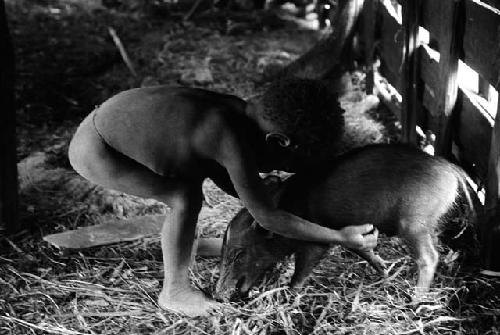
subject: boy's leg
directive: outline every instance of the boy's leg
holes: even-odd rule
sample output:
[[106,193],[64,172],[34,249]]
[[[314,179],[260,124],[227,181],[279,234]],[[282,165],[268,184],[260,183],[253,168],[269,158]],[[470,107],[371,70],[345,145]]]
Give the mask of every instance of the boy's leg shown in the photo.
[[171,210],[168,215],[162,230],[162,234],[161,238],[165,273],[164,274],[164,283],[162,291],[159,298],[159,303],[161,307],[183,313],[189,315],[201,315],[205,314],[212,308],[218,305],[209,299],[200,291],[192,288],[189,282],[188,273],[192,253],[193,243],[195,236],[198,214],[201,208],[202,200],[201,183],[188,190],[168,199]]
[[[69,159],[74,169],[84,177],[94,183],[122,192],[146,198],[153,198],[164,202],[172,208],[163,227],[162,236],[162,244],[165,266],[165,286],[159,298],[160,305],[176,311],[191,314],[204,314],[214,303],[207,298],[200,292],[189,287],[188,274],[188,269],[197,217],[201,204],[201,180],[196,181],[197,187],[193,186],[189,187],[180,180],[160,176],[128,157],[114,150],[102,141],[92,125],[91,114],[81,123],[70,144],[69,151]],[[197,303],[197,307],[193,309],[192,301]],[[169,299],[174,299],[170,304]]]

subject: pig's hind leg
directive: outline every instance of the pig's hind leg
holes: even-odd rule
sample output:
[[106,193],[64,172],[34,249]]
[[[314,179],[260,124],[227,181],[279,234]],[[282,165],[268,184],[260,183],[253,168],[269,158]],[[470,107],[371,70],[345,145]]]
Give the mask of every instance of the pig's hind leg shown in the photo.
[[290,287],[294,288],[302,286],[314,267],[316,266],[325,255],[329,249],[327,245],[308,243],[306,241],[306,244],[300,247],[295,254],[295,266],[294,273],[291,280]]
[[400,235],[405,238],[413,253],[418,267],[418,278],[416,288],[416,298],[427,292],[430,287],[433,280],[439,259],[439,254],[436,248],[435,238],[433,237],[432,230],[432,222],[437,222],[438,219],[430,218],[423,223],[419,222],[405,222],[400,226],[404,229],[400,230]]
[[388,277],[387,269],[385,265],[385,262],[379,255],[375,254],[373,250],[367,251],[366,250],[348,249],[350,250],[358,255],[362,258],[366,260],[378,273],[384,277]]

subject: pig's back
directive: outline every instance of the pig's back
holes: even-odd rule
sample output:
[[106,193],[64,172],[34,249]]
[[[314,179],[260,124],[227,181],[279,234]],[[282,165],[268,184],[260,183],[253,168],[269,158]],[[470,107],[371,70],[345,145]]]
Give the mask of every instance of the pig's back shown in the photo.
[[[290,186],[285,195],[289,204],[289,210],[297,209],[303,213],[296,213],[320,224],[334,228],[355,224],[374,223],[381,231],[391,234],[396,233],[396,221],[406,217],[419,217],[423,220],[444,214],[454,202],[458,191],[457,168],[450,163],[428,155],[416,149],[401,145],[375,145],[358,149],[339,158],[336,163],[331,164],[318,171],[312,180],[303,175],[291,181]],[[301,194],[293,200],[287,194]]]

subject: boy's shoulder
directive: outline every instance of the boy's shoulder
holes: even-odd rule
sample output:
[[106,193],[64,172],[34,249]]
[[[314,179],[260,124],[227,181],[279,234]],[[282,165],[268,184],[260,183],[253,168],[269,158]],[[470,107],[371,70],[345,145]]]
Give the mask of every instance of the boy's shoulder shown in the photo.
[[198,88],[162,85],[147,87],[135,88],[120,92],[103,103],[99,108],[101,114],[112,115],[117,118],[126,116],[132,118],[134,117],[162,119],[167,118],[188,119],[211,115],[221,117],[228,120],[237,119],[243,116],[247,103],[242,99],[236,96]]
[[124,91],[116,95],[115,97],[122,98],[128,98],[147,97],[150,99],[171,99],[175,100],[180,99],[195,102],[204,102],[208,105],[228,105],[229,107],[241,109],[246,107],[246,102],[242,99],[234,95],[198,88],[178,86],[160,85],[158,86],[135,88]]

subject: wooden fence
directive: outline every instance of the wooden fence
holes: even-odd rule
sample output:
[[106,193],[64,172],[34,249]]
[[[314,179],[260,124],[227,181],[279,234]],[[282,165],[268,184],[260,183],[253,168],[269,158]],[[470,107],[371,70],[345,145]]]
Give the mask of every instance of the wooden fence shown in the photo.
[[[500,2],[493,0],[401,0],[397,2],[388,0],[365,0],[360,21],[362,29],[358,32],[363,42],[367,66],[367,90],[377,90],[391,109],[397,112],[402,124],[403,140],[410,143],[416,143],[416,125],[425,132],[430,131],[436,135],[435,153],[458,161],[485,192],[485,203],[480,215],[480,222],[484,264],[485,269],[500,271],[500,189],[499,185],[500,163],[500,105],[491,106],[493,93],[500,90]],[[460,81],[458,77],[463,66],[462,61],[480,76],[475,88],[470,89],[470,83]],[[400,93],[401,99],[386,88],[384,78]],[[375,65],[374,59],[380,60]]]

